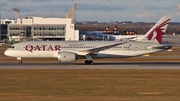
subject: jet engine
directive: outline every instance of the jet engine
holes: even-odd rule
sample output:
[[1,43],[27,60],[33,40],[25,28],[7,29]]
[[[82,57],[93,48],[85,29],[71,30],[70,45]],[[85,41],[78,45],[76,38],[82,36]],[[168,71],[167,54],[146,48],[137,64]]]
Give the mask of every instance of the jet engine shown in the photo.
[[58,52],[58,61],[63,63],[64,62],[72,62],[76,60],[78,56],[77,55],[77,54],[72,52],[68,52],[62,51],[64,52]]

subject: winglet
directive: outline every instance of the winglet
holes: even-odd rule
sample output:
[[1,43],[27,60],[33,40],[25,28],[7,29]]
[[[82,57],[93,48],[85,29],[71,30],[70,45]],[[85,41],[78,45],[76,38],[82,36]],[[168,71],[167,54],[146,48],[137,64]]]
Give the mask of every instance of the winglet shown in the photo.
[[161,18],[151,29],[147,32],[143,38],[143,40],[147,40],[152,41],[150,40],[156,39],[159,44],[161,44],[163,36],[165,33],[168,26],[168,24],[170,20],[171,16],[165,16]]

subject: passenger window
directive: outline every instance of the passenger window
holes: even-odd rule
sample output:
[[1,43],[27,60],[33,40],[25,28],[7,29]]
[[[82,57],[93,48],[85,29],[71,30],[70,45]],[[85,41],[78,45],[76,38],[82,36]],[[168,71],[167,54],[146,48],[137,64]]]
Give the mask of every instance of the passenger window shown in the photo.
[[16,48],[14,46],[10,46],[10,48]]

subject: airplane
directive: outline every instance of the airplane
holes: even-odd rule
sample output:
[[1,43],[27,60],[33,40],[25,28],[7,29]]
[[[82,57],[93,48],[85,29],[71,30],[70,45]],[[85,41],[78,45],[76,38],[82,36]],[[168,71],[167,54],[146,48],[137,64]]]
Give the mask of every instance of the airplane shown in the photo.
[[[108,34],[103,34],[103,31],[86,31],[88,32],[84,32],[86,33],[85,36],[85,37],[92,36],[96,36],[97,38],[97,40],[100,36],[102,40],[118,41],[128,40],[132,39],[136,39],[139,38],[137,37],[142,35],[117,35],[110,34],[106,33]],[[143,34],[142,36],[144,36]]]
[[122,58],[127,57],[144,56],[142,55],[163,51],[171,48],[173,47],[169,44],[161,44],[164,35],[169,23],[171,16],[164,16],[145,34],[141,41],[29,41],[17,43],[14,44],[4,52],[5,55],[11,57],[16,57],[18,61],[19,59],[19,64],[23,64],[22,58],[57,58],[59,62],[63,63],[72,62],[80,58],[85,58],[87,59],[83,62],[87,65],[91,65],[94,64],[93,59],[98,58],[96,59],[103,58]]
[[[133,35],[117,35],[107,34],[103,34],[102,35],[103,31],[89,31],[85,33],[88,33],[88,37],[90,35],[91,36],[92,35],[96,35],[96,37],[101,36],[103,37],[103,40],[118,41],[123,41],[127,40],[134,41],[141,41],[143,39],[144,35],[135,35],[137,34]],[[148,34],[147,32],[146,34]]]

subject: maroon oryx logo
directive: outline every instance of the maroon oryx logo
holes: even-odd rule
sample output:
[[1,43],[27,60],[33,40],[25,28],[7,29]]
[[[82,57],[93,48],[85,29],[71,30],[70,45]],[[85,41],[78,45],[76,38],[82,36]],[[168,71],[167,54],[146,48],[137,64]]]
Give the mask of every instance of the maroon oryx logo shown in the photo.
[[156,38],[156,39],[159,43],[160,44],[161,44],[163,36],[163,35],[166,33],[162,31],[165,30],[164,26],[166,26],[170,20],[169,18],[167,21],[166,19],[166,21],[162,23],[158,26],[149,34],[147,38],[148,40],[152,40],[152,39]]

